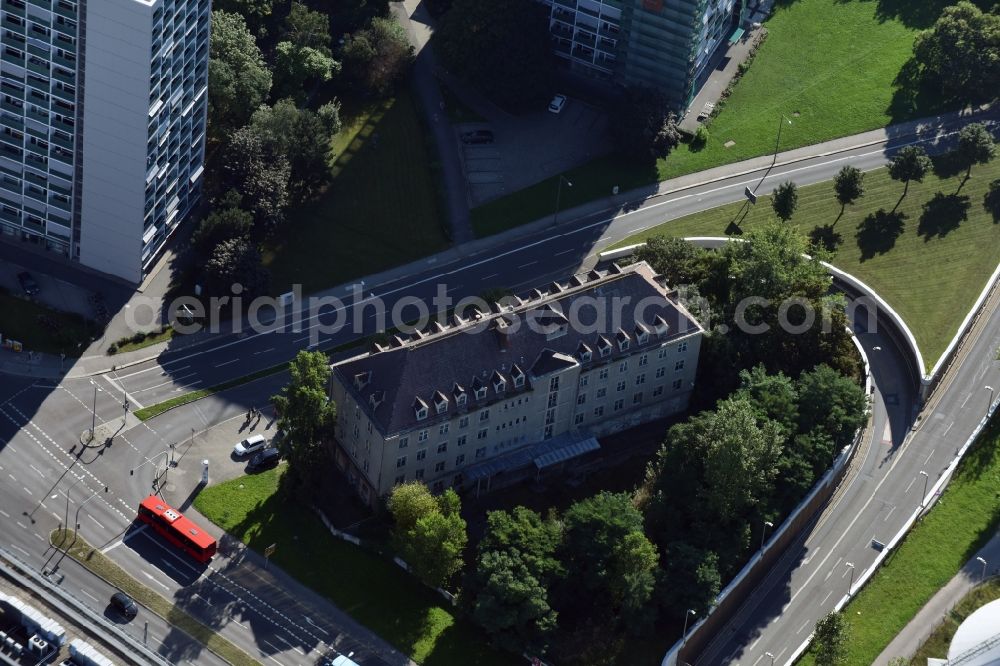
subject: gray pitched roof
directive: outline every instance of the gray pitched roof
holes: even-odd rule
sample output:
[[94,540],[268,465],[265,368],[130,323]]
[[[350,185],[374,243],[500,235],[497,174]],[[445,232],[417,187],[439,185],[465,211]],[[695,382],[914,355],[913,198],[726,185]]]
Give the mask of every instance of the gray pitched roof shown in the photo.
[[[621,269],[579,275],[557,291],[550,286],[547,296],[528,293],[520,305],[501,313],[484,314],[481,319],[424,334],[394,347],[346,360],[333,366],[334,376],[368,413],[384,437],[454,416],[455,411],[474,410],[532,389],[532,379],[580,362],[581,344],[598,351],[600,337],[616,340],[620,329],[630,337],[629,349],[623,354],[615,343],[608,358],[594,352],[588,366],[599,366],[644,348],[700,330],[699,324],[670,298],[645,262]],[[615,309],[607,299],[602,317],[588,300],[578,304],[581,331],[574,330],[566,315],[574,311],[574,303],[580,298],[603,298],[631,299],[621,310],[621,321],[615,321]],[[450,399],[446,413],[429,408],[427,418],[417,420],[415,405],[434,405],[439,392]],[[634,305],[645,298],[653,301],[644,309],[642,322],[636,322]],[[640,323],[650,332],[647,343],[640,346],[636,329]],[[467,393],[467,406],[459,408],[456,399],[461,388]],[[668,325],[668,332],[660,338],[655,331],[660,320]],[[369,397],[378,391],[384,399],[373,408]],[[523,385],[516,388],[514,378],[528,369]],[[500,394],[494,390],[497,376],[506,380]],[[476,388],[486,388],[484,398],[476,398]],[[355,383],[358,374],[368,379],[368,383]],[[528,325],[528,317],[542,325]]]

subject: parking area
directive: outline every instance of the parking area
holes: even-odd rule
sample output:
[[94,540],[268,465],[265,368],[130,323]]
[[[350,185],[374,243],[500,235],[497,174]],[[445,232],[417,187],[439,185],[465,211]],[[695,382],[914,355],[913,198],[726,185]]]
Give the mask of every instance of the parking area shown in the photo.
[[474,206],[523,188],[586,162],[610,150],[611,142],[607,132],[608,120],[606,111],[570,96],[560,113],[551,113],[543,107],[536,112],[516,116],[498,114],[484,122],[458,124],[454,127],[456,139],[461,147],[461,154],[469,189],[469,204]]
[[30,268],[6,262],[0,262],[0,286],[13,295],[24,296],[24,291],[18,278],[19,274],[26,272],[37,285],[37,291],[31,295],[31,299],[59,311],[76,313],[88,319],[98,319],[98,306],[93,292],[60,279],[31,270]]

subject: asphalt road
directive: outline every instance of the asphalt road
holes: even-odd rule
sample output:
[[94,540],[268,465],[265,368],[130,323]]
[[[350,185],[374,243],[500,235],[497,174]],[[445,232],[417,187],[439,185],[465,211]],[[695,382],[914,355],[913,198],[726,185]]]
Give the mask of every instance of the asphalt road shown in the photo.
[[[274,571],[264,572],[256,556],[229,542],[208,568],[199,571],[141,531],[130,530],[138,501],[148,493],[151,479],[147,472],[170,443],[183,443],[192,428],[213,424],[266,400],[281,383],[275,376],[193,404],[121,433],[110,448],[80,452],[79,434],[90,426],[95,389],[88,378],[50,382],[1,377],[0,386],[0,540],[39,568],[50,565],[52,554],[43,537],[62,521],[66,490],[72,497],[71,513],[81,508],[80,533],[140,580],[220,631],[223,635],[259,659],[280,664],[308,663],[331,646],[355,653],[360,664],[406,663],[406,659],[336,608]],[[788,179],[801,185],[828,180],[846,163],[867,170],[883,165],[891,151],[884,145],[872,145],[704,184],[653,199],[629,212],[578,219],[449,263],[430,257],[423,272],[383,284],[366,286],[360,299],[369,307],[360,313],[347,306],[306,319],[299,331],[219,335],[203,345],[162,353],[158,359],[95,377],[97,422],[121,416],[123,399],[136,407],[153,404],[187,390],[209,386],[284,362],[309,344],[339,345],[376,331],[377,323],[370,301],[374,292],[390,309],[411,299],[428,300],[441,291],[456,299],[499,287],[521,289],[569,275],[610,242],[659,223],[742,199],[746,185],[763,192]],[[988,364],[987,337],[996,339],[1000,323],[992,322],[982,348],[959,372],[960,379],[939,389],[940,405],[913,439],[903,440],[914,416],[910,371],[889,340],[873,334],[862,335],[876,375],[876,436],[857,476],[836,507],[789,556],[790,574],[777,576],[703,663],[756,663],[767,650],[780,659],[798,644],[836,595],[836,584],[847,585],[843,562],[854,562],[859,573],[876,555],[866,547],[871,538],[893,534],[908,507],[920,500],[915,477],[921,468],[932,474],[943,466],[987,397],[977,386],[1000,379],[977,377],[976,363]],[[174,661],[203,657],[192,643],[151,616],[150,635],[164,655]],[[109,592],[76,566],[63,562],[64,584],[93,595],[100,602]],[[198,468],[189,461],[169,473],[167,485],[189,486]],[[320,332],[337,315],[360,324],[334,333]],[[402,308],[401,319],[410,320],[417,310]],[[948,145],[948,135],[930,149]],[[127,473],[145,463],[137,475]]]

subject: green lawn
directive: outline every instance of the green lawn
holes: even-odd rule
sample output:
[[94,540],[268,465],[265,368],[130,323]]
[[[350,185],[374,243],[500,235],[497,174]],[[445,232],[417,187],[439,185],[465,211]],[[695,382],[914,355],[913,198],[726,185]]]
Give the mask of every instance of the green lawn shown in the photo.
[[[1000,177],[1000,158],[973,170],[971,178],[954,197],[963,177],[939,178],[931,175],[922,183],[912,183],[895,216],[890,214],[902,192],[902,185],[890,179],[885,168],[865,175],[865,195],[846,209],[838,221],[840,206],[834,199],[832,181],[799,189],[799,206],[791,221],[805,233],[836,242],[832,263],[870,285],[902,316],[918,341],[928,372],[939,358],[1000,260],[1000,227],[983,208],[983,198],[989,181]],[[620,242],[616,247],[637,243],[656,233],[678,236],[724,236],[745,205],[732,204],[671,221]],[[769,197],[761,197],[739,225],[744,230],[774,218]],[[877,220],[872,214],[880,210],[891,211]],[[941,192],[945,195],[928,204]]]
[[[769,34],[752,65],[711,125],[709,142],[697,152],[684,143],[673,154],[646,169],[610,164],[607,157],[573,171],[568,176],[574,183],[573,192],[563,199],[567,206],[607,196],[615,183],[626,189],[774,152],[778,122],[783,114],[793,121],[782,129],[780,150],[786,150],[881,127],[887,124],[937,111],[926,103],[915,109],[894,102],[894,79],[910,55],[916,27],[926,26],[937,14],[942,0],[918,0],[890,5],[909,14],[902,18],[880,14],[890,3],[856,0],[800,0],[780,2],[766,24]],[[555,180],[511,194],[472,210],[477,235],[485,236],[553,213]],[[579,185],[573,175],[588,174]],[[735,146],[725,148],[727,141],[735,141]]]
[[[1000,517],[1000,423],[995,419],[992,425],[969,451],[941,499],[920,524],[914,527],[895,553],[888,557],[885,564],[846,608],[844,612],[851,625],[847,664],[851,666],[870,665],[892,639],[914,616],[919,610],[995,533]],[[807,653],[799,664],[814,665],[813,655]]]
[[9,339],[23,343],[24,350],[44,353],[57,354],[63,353],[71,357],[79,356],[82,351],[98,333],[97,328],[78,315],[56,311],[33,302],[21,299],[0,290],[0,335],[5,340]]
[[424,131],[411,93],[406,89],[398,97],[359,109],[344,109],[344,127],[331,144],[336,160],[331,167],[333,176],[331,183],[319,197],[293,209],[288,214],[289,222],[279,239],[264,249],[264,264],[272,272],[272,290],[276,293],[287,291],[292,283],[302,284],[304,293],[309,293],[417,259],[447,247],[444,216],[440,210],[436,183],[431,170],[434,157],[426,147]]
[[921,646],[911,659],[909,663],[913,666],[926,666],[928,658],[945,658],[951,641],[962,622],[977,609],[995,600],[1000,599],[1000,579],[995,578],[969,592],[944,618],[941,623]]
[[431,666],[455,666],[468,664],[505,666],[515,662],[517,658],[490,650],[482,633],[460,618],[442,600],[385,558],[332,537],[313,513],[277,494],[281,468],[261,474],[243,477],[205,489],[194,501],[195,507],[208,518],[258,551],[271,544],[278,544],[272,560],[304,584],[324,595],[346,612],[417,662]]

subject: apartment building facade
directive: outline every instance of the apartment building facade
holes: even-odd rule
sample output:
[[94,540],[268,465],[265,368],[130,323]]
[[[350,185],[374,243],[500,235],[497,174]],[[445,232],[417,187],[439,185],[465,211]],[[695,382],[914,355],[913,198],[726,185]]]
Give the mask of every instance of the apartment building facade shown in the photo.
[[[596,438],[685,410],[694,382],[703,330],[645,263],[587,273],[517,298],[517,303],[461,318],[407,338],[397,336],[392,344],[332,366],[331,397],[338,405],[335,459],[365,502],[372,503],[402,482],[419,480],[438,492],[448,487],[480,491],[559,468],[576,457],[599,448]],[[611,311],[624,299],[618,315]]]
[[680,106],[686,105],[697,91],[697,83],[716,50],[725,42],[742,13],[746,0],[540,0],[550,7],[549,25],[555,53],[574,69],[596,78],[632,85],[642,85],[659,89]]
[[199,200],[204,162],[210,17],[210,0],[0,0],[0,238],[30,242],[97,270],[138,284],[155,262],[162,247]]

